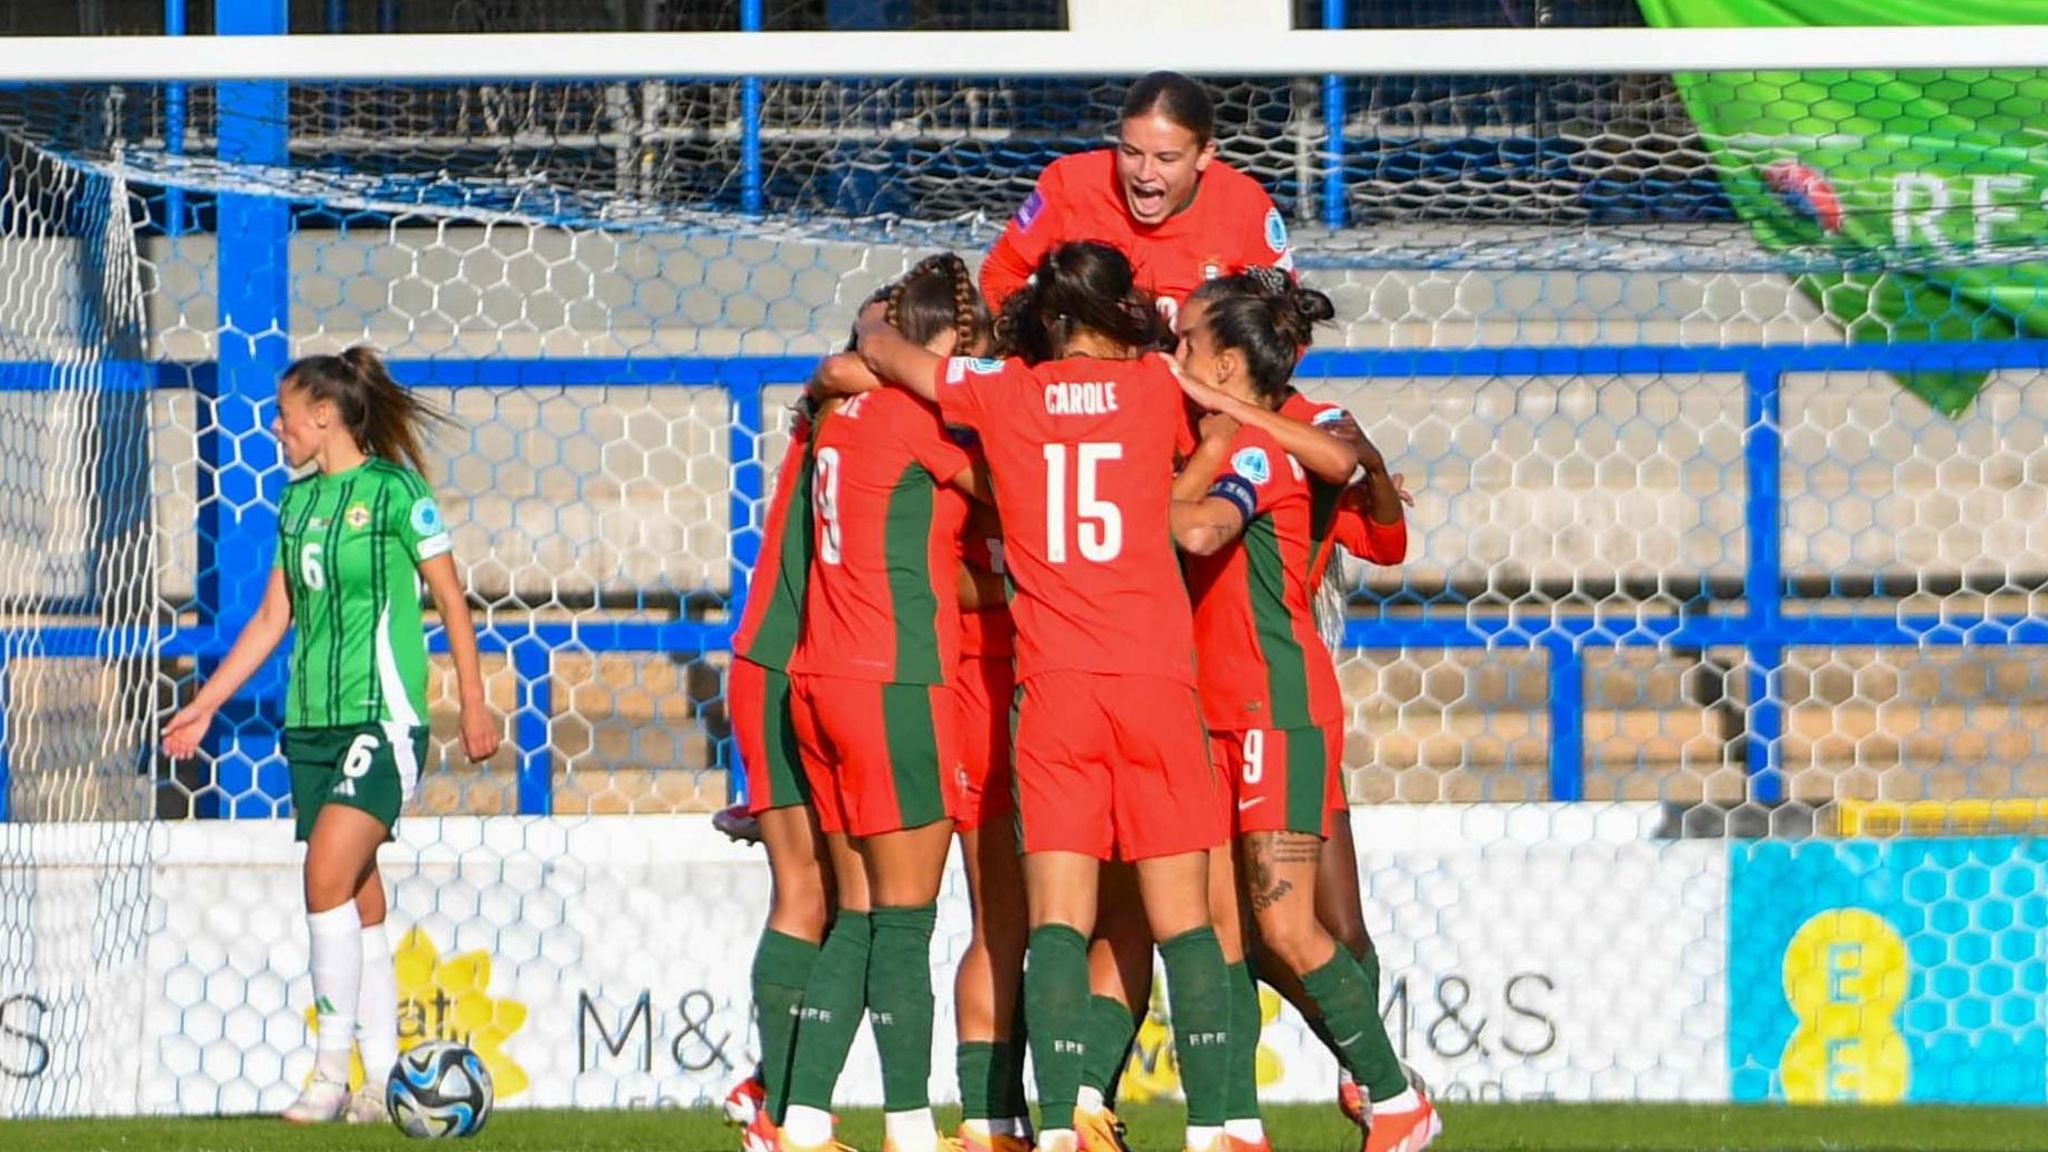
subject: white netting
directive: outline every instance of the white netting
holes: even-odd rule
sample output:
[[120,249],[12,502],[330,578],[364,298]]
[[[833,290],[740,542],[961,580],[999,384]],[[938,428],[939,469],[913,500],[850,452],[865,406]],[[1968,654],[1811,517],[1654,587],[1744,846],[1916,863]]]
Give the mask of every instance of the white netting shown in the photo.
[[[485,635],[487,689],[517,740],[483,767],[454,754],[454,685],[436,663],[433,751],[401,844],[388,852],[409,1037],[456,1034],[487,1052],[505,1104],[701,1101],[744,1070],[749,1039],[742,965],[767,890],[757,855],[714,841],[698,815],[728,798],[724,627],[796,384],[873,289],[939,245],[979,256],[1045,159],[1101,141],[1122,80],[814,81],[764,84],[760,214],[745,214],[741,86],[653,79],[607,84],[292,85],[281,160],[253,164],[217,154],[227,90],[211,84],[27,87],[1,94],[10,158],[0,330],[25,386],[3,398],[8,682],[7,957],[0,997],[35,996],[34,1042],[0,1030],[0,1067],[46,1059],[11,1086],[10,1111],[233,1110],[281,1105],[308,1061],[295,857],[281,826],[186,818],[282,811],[277,779],[147,759],[145,735],[196,674],[190,647],[139,648],[159,619],[215,659],[227,637],[204,638],[226,512],[264,505],[246,461],[269,435],[262,398],[218,383],[269,326],[222,315],[220,276],[248,205],[282,206],[286,355],[372,342],[457,422],[435,436],[436,481]],[[1843,330],[1870,312],[1814,277],[1859,270],[2025,274],[2041,234],[1999,224],[1989,245],[1850,251],[1823,237],[1758,240],[1722,177],[1743,161],[1703,138],[1670,76],[1345,78],[1344,227],[1328,228],[1320,79],[1223,82],[1224,157],[1260,177],[1292,216],[1301,267],[1336,299],[1339,320],[1303,385],[1351,408],[1417,493],[1411,562],[1397,571],[1348,570],[1348,767],[1377,935],[1402,1052],[1448,1093],[1666,1098],[1779,1092],[1794,1049],[1749,989],[1777,989],[1797,917],[1760,944],[1728,912],[1759,877],[1816,872],[1717,836],[1833,831],[1859,801],[2004,799],[2048,785],[2048,687],[2035,659],[2048,588],[2048,385],[2038,364],[1994,371],[1973,407],[1951,419],[1902,389]],[[1295,1027],[1274,1029],[1278,1095],[1318,1098],[1330,1068]],[[1755,556],[1757,483],[1777,485],[1779,568]],[[962,946],[958,885],[949,887],[938,962]],[[1760,572],[1784,601],[1773,631],[1752,617]],[[1930,971],[1972,947],[1938,935],[1917,944]],[[56,660],[34,646],[55,625],[88,639]],[[1898,863],[1900,901],[1923,900],[1920,857]],[[1757,419],[1754,390],[1783,371],[1776,419]],[[873,1094],[873,1062],[857,1055],[851,1095]],[[1967,341],[1916,316],[1901,335]],[[86,993],[114,972],[129,1000]],[[1172,1090],[1171,1074],[1145,1074],[1132,1091]],[[57,841],[33,821],[87,821]]]

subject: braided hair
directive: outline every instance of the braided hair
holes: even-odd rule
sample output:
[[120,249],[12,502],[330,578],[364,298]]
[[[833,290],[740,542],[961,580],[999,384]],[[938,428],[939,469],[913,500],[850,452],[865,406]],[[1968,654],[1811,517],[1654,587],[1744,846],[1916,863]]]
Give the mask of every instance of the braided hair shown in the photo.
[[965,262],[956,254],[948,252],[926,257],[884,292],[887,322],[911,342],[924,346],[949,329],[956,337],[955,351],[962,355],[978,351],[988,338],[990,327],[989,316]]

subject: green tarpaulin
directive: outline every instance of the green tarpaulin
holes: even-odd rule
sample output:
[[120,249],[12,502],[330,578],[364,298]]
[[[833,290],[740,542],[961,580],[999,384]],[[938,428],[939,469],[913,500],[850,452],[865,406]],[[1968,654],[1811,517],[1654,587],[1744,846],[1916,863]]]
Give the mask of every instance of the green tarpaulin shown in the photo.
[[[1991,340],[2048,334],[2048,72],[2040,70],[1930,69],[1784,72],[1680,73],[1676,84],[1716,161],[1733,206],[1766,248],[1789,257],[1801,288],[1858,341]],[[2048,4],[2035,0],[1639,0],[1648,22],[1661,27],[1894,26],[2048,23]],[[1901,381],[1938,409],[1953,416],[1970,407],[1983,377],[1921,372]]]

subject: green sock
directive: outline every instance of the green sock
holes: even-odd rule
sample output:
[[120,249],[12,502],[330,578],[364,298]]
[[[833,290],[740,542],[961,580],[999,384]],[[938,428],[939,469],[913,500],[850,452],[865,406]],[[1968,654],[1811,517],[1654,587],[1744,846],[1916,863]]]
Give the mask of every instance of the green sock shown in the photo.
[[1230,1068],[1231,1014],[1229,978],[1214,929],[1205,927],[1185,932],[1158,945],[1164,965],[1173,1024],[1175,1049],[1187,1104],[1187,1122],[1190,1127],[1218,1127],[1225,1122],[1227,1087]]
[[1257,1090],[1256,1058],[1261,1028],[1258,985],[1247,964],[1241,961],[1227,966],[1230,1002],[1229,1077],[1225,1103],[1227,1120],[1254,1120],[1260,1117]]
[[956,1061],[963,1120],[986,1120],[992,1118],[991,1092],[993,1088],[992,1069],[998,1044],[988,1041],[960,1041],[956,1049]]
[[873,941],[868,974],[868,1004],[871,1024],[882,1067],[885,1112],[904,1112],[928,1108],[934,1009],[930,948],[936,917],[936,903],[912,907],[877,907],[872,911]]
[[1026,1047],[1026,1032],[1020,1012],[1012,1024],[1010,1037],[997,1040],[992,1047],[988,1078],[989,1083],[988,1096],[991,1117],[997,1119],[1024,1119],[1030,1116],[1023,1077]]
[[805,1106],[829,1111],[836,1083],[862,1019],[865,998],[872,929],[868,912],[840,911],[821,949],[804,992],[802,1011],[791,1059],[791,1071],[785,1105]]
[[1334,1035],[1330,1030],[1326,1020],[1319,1016],[1313,1016],[1304,1018],[1304,1023],[1314,1036],[1341,1065],[1344,1059],[1341,1050],[1337,1047]]
[[770,1117],[780,1123],[787,1098],[791,1058],[805,989],[821,950],[819,945],[770,929],[763,932],[754,958],[751,975],[753,995],[761,1040],[763,1085]]
[[1086,938],[1072,926],[1047,923],[1031,930],[1027,951],[1024,990],[1030,1049],[1035,1069],[1041,1113],[1040,1129],[1070,1129],[1084,1063],[1087,1012],[1088,965]]
[[1128,1059],[1130,1047],[1138,1029],[1138,1018],[1120,1002],[1110,997],[1091,995],[1086,1008],[1086,1055],[1081,1083],[1100,1092],[1106,1100],[1113,1096],[1113,1087]]
[[1321,1010],[1342,1063],[1375,1102],[1395,1096],[1407,1088],[1406,1079],[1379,1014],[1377,980],[1353,957],[1340,947],[1328,963],[1302,976],[1302,984]]

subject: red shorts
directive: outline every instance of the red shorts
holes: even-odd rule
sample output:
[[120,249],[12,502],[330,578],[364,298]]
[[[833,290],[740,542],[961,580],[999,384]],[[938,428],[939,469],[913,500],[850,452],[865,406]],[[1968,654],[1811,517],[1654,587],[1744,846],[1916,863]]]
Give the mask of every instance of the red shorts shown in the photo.
[[1020,826],[1023,852],[1061,851],[1130,861],[1209,850],[1229,838],[1226,786],[1210,763],[1197,696],[1191,687],[1158,677],[1054,671],[1030,676],[1019,694],[1014,742]]
[[956,804],[959,772],[953,693],[944,685],[889,684],[841,677],[799,674],[791,676],[792,713],[804,771],[822,830],[863,837],[918,827],[948,818]]
[[726,701],[734,740],[745,776],[748,811],[754,813],[806,803],[808,798],[790,706],[790,681],[785,673],[736,656],[728,671]]
[[1014,780],[1011,752],[1011,726],[1016,680],[1012,658],[969,656],[960,660],[953,683],[957,714],[958,745],[961,765],[960,800],[954,817],[960,831],[971,831],[1015,813]]
[[1328,838],[1333,814],[1349,807],[1341,785],[1342,722],[1286,729],[1253,729],[1218,731],[1210,733],[1211,756],[1230,782],[1235,833],[1298,832]]

